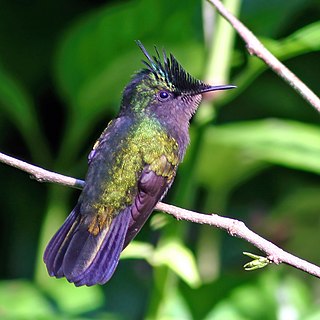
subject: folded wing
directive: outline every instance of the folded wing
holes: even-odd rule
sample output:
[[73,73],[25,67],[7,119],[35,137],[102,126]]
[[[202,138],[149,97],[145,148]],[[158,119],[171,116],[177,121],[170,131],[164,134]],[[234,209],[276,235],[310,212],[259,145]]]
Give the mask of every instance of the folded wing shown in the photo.
[[99,233],[90,231],[90,218],[96,215],[84,215],[81,211],[81,201],[72,211],[62,226],[50,241],[45,251],[44,260],[50,275],[58,278],[66,277],[68,281],[73,283],[77,286],[85,285],[90,286],[96,284],[104,284],[111,278],[117,266],[121,252],[138,233],[150,215],[158,201],[163,197],[171,184],[173,180],[176,167],[168,162],[163,155],[161,159],[157,159],[153,164],[145,166],[141,173],[137,186],[137,191],[136,195],[133,199],[132,204],[114,216],[110,224],[106,227],[99,229]]

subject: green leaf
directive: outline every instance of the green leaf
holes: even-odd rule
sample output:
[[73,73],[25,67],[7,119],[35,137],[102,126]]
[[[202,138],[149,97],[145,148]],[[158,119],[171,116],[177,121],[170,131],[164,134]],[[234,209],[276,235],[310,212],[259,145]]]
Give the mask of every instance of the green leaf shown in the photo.
[[20,132],[26,143],[35,161],[36,160],[40,163],[48,163],[50,157],[48,149],[39,125],[36,113],[32,100],[21,84],[17,81],[7,72],[0,66],[0,112],[4,112]]
[[46,290],[54,300],[57,305],[59,310],[67,314],[76,315],[88,312],[97,309],[103,305],[104,301],[104,297],[100,286],[84,287],[76,287],[72,284],[66,281],[66,279],[59,279],[51,278],[50,286],[46,288]]
[[171,242],[169,238],[166,242],[156,249],[153,260],[153,266],[165,265],[173,271],[183,280],[191,287],[198,287],[201,282],[194,255],[188,248],[176,240],[172,241]]
[[204,135],[195,167],[195,172],[194,177],[197,183],[212,190],[219,193],[226,194],[238,184],[246,180],[255,175],[260,171],[267,167],[267,164],[257,160],[256,158],[248,156],[244,151],[239,148],[234,146],[230,143],[225,143],[225,141],[221,141],[220,131],[221,127],[217,127],[213,128],[209,128]]
[[239,146],[258,159],[272,163],[282,165],[293,168],[312,172],[316,173],[320,173],[320,164],[319,160],[320,152],[320,129],[318,126],[287,120],[263,120],[231,125],[231,127],[225,126],[226,131],[223,130],[226,134],[221,140],[229,141],[232,145]]
[[46,317],[54,313],[50,304],[36,287],[32,285],[32,283],[28,281],[18,280],[14,280],[10,281],[0,281],[0,313],[2,319],[37,319],[40,317]]
[[150,262],[152,260],[154,252],[154,248],[151,244],[143,242],[136,241],[132,241],[128,247],[124,250],[120,257],[122,259],[144,259]]
[[298,53],[302,53],[314,51],[320,51],[320,21],[317,21],[308,25],[307,25],[296,31],[280,42],[282,48],[279,48],[277,53],[281,54],[281,53],[287,57],[294,54],[295,55]]
[[169,240],[158,248],[155,249],[152,245],[143,242],[133,241],[124,251],[121,255],[121,259],[144,259],[154,267],[165,265],[173,271],[191,287],[195,287],[199,286],[201,282],[194,255],[190,250],[178,241]]
[[287,120],[271,120],[262,120],[246,122],[241,122],[212,127],[207,130],[204,136],[198,163],[196,164],[197,176],[198,182],[215,188],[226,188],[234,185],[246,179],[268,165],[274,164],[320,174],[320,129],[318,126]]

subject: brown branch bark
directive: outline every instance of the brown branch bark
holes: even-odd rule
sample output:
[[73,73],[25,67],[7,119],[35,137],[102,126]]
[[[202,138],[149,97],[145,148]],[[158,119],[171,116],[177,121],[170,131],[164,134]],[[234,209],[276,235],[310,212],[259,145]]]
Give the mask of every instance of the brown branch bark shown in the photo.
[[249,54],[256,56],[262,60],[277,74],[285,81],[296,91],[310,104],[320,113],[320,100],[318,96],[307,86],[292,72],[275,57],[271,52],[267,50],[254,34],[241,22],[224,7],[220,0],[206,0],[214,6],[217,10],[232,26],[237,32],[246,44]]
[[[250,230],[242,221],[220,216],[216,214],[203,214],[159,202],[155,209],[158,210],[163,211],[173,216],[178,220],[184,220],[200,224],[205,224],[226,230],[231,236],[237,237],[243,239],[252,244],[267,255],[268,260],[276,264],[285,263],[310,274],[320,278],[320,268],[313,264],[297,257],[283,250],[267,240]],[[1,153],[0,154],[0,161],[30,174],[32,178],[33,178],[40,182],[51,182],[75,188],[82,189],[85,183],[84,181],[66,176],[50,171],[35,166]]]

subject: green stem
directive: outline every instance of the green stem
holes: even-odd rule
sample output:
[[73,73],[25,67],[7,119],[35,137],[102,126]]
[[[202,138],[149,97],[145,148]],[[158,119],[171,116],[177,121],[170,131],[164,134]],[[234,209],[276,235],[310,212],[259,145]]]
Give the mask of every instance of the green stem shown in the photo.
[[[208,50],[208,57],[205,72],[205,82],[212,84],[224,84],[229,82],[229,78],[231,66],[233,50],[236,32],[222,16],[218,15],[216,19],[216,24],[212,31],[207,44]],[[210,102],[204,102],[197,112],[195,118],[195,122],[199,124],[203,124],[211,122],[215,117],[215,110],[213,106]],[[236,16],[238,16],[241,5],[241,0],[225,0],[224,5],[228,10]],[[209,10],[212,10],[212,6],[205,1],[204,4],[204,11]],[[205,20],[207,16],[204,12],[204,24],[207,24]],[[220,92],[219,95],[225,94],[224,92]]]
[[[233,51],[235,35],[236,33],[227,21],[222,17],[218,15],[215,29],[211,36],[211,41],[209,49],[208,61],[206,67],[205,80],[210,83],[219,82],[224,83],[229,79],[231,60]],[[224,5],[230,12],[237,16],[239,12],[241,4],[241,0],[225,0]]]
[[148,313],[146,319],[151,320],[163,319],[162,315],[165,308],[166,298],[166,293],[169,292],[176,283],[177,279],[176,275],[170,271],[167,267],[162,266],[154,269],[154,286],[153,294],[150,301]]

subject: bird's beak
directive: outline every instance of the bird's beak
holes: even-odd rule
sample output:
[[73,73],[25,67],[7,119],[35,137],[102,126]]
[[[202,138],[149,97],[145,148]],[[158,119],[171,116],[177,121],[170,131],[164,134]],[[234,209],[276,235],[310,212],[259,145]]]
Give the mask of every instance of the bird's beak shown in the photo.
[[218,85],[216,86],[207,86],[205,87],[200,89],[198,93],[201,94],[208,92],[216,91],[221,90],[227,90],[232,89],[237,87],[234,85]]

